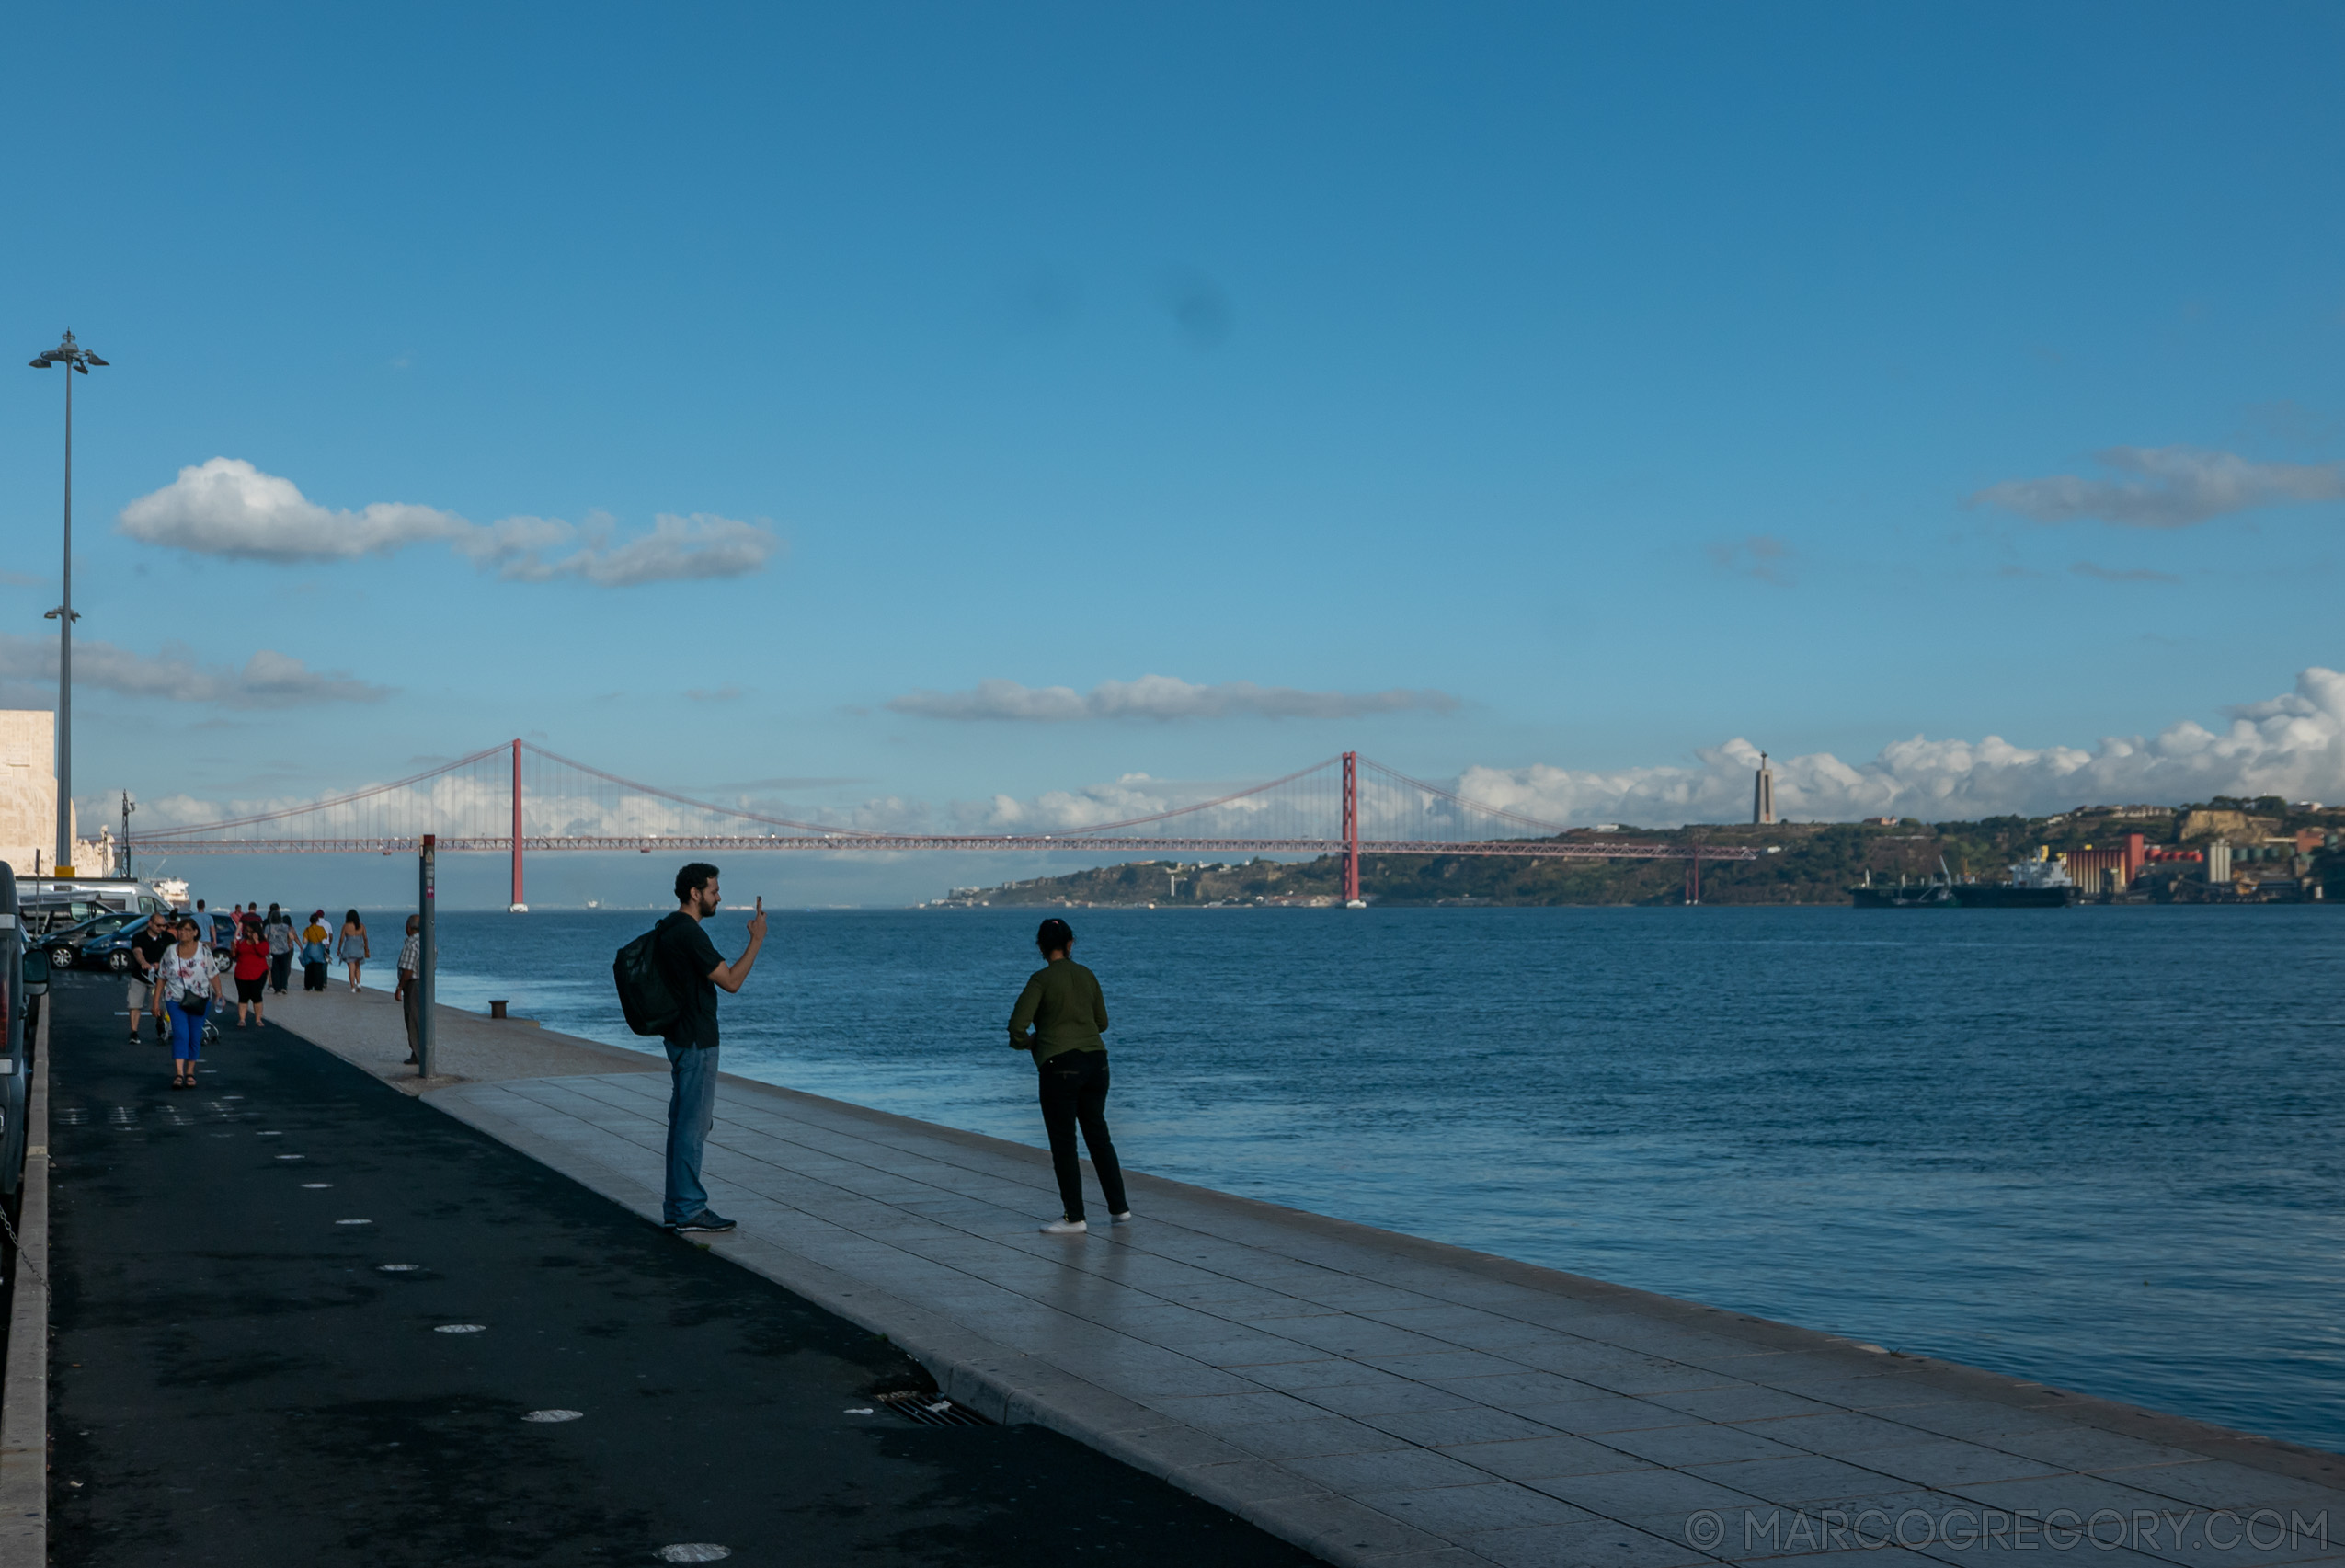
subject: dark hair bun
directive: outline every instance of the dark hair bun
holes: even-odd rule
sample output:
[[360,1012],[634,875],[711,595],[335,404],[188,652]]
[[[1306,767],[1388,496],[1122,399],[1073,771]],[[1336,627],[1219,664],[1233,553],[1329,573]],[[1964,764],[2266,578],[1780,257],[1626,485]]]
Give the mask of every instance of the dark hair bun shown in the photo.
[[1074,940],[1074,934],[1070,925],[1062,919],[1051,918],[1044,921],[1038,929],[1036,938],[1037,946],[1045,951],[1062,950],[1071,947]]

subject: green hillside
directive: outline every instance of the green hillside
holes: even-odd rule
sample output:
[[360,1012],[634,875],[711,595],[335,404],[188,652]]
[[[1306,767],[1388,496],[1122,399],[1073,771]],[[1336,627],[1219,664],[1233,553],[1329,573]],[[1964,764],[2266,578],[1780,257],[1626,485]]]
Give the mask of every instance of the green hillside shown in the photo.
[[[2298,807],[2266,798],[2179,807],[2087,807],[2042,819],[2011,817],[1928,825],[1917,821],[1703,826],[1667,830],[1573,831],[1554,841],[1600,843],[1625,841],[1756,850],[1758,858],[1745,863],[1704,862],[1701,870],[1702,900],[1718,904],[1842,904],[1848,887],[1864,879],[1927,878],[1940,868],[2000,881],[2005,866],[2046,846],[2056,852],[2113,845],[2131,831],[2156,844],[2195,843],[2217,836],[2238,844],[2252,864],[2259,845],[2310,826],[2334,841],[2345,830],[2345,811]],[[1368,854],[1362,860],[1362,893],[1369,902],[1387,905],[1625,905],[1680,903],[1686,897],[1686,859],[1574,861],[1467,855],[1383,857]],[[1333,903],[1340,897],[1341,862],[1332,855],[1302,864],[1143,861],[984,888],[956,888],[937,905],[1184,905]],[[2325,848],[2309,857],[2312,876],[2345,879],[2345,852]],[[2275,861],[2294,852],[2272,844]],[[2274,864],[2274,876],[2295,874]]]

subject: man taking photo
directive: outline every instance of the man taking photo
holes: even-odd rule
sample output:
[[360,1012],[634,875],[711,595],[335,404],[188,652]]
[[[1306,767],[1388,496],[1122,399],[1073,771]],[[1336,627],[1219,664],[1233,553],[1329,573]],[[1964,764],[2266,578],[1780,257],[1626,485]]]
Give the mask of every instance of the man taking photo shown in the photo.
[[681,1006],[677,1019],[663,1037],[672,1073],[662,1220],[677,1232],[729,1231],[737,1223],[710,1210],[701,1175],[705,1139],[712,1125],[718,1070],[717,989],[737,994],[744,984],[762,945],[767,926],[761,898],[748,925],[749,945],[739,958],[726,965],[703,926],[722,907],[717,866],[692,862],[677,872],[674,889],[681,907],[655,927],[654,955],[670,991]]

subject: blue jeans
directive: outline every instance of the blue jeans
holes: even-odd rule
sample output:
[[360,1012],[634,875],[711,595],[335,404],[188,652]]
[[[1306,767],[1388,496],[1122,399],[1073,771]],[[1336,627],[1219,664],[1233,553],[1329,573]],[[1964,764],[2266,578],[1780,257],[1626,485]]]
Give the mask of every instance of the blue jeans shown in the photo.
[[166,1011],[171,1025],[174,1059],[179,1061],[193,1062],[200,1058],[202,1033],[208,1015],[185,1013],[177,1000],[166,1000]]
[[663,1206],[664,1223],[674,1225],[692,1219],[707,1207],[707,1196],[700,1175],[706,1136],[712,1127],[718,1070],[718,1047],[689,1047],[669,1044],[666,1048],[671,1070],[671,1091],[666,1153],[666,1189]]

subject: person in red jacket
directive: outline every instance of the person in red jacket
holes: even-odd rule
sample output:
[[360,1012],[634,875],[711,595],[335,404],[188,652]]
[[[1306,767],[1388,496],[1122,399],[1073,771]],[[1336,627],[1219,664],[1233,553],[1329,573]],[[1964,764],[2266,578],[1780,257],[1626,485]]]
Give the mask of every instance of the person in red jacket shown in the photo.
[[269,947],[257,921],[248,918],[239,924],[232,951],[238,1005],[238,1027],[262,1021],[263,1001],[270,964]]

